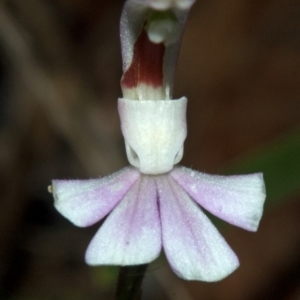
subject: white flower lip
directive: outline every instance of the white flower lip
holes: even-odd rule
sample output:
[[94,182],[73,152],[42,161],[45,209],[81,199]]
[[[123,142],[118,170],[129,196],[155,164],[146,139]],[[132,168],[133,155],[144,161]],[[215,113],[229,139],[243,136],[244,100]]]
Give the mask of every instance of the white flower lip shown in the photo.
[[186,117],[186,111],[187,99],[184,97],[177,100],[159,100],[155,101],[151,100],[139,100],[119,99],[118,106],[121,123],[121,128],[125,141],[127,157],[130,163],[139,169],[141,173],[154,175],[166,173],[172,170],[173,166],[179,162],[183,155],[183,145],[187,134]]

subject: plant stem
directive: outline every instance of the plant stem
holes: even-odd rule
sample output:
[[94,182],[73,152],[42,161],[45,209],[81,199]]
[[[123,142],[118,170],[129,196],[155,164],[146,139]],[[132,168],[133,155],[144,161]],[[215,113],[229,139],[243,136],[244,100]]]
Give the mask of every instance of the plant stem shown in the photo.
[[115,300],[141,300],[142,295],[142,291],[141,287],[142,283],[148,264],[142,264],[144,265],[130,266],[120,267],[115,296]]

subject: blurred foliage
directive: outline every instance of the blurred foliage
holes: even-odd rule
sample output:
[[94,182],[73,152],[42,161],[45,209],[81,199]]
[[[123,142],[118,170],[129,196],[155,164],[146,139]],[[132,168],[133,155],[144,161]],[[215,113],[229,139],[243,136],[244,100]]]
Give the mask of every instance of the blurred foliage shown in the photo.
[[238,173],[242,174],[246,173],[263,172],[265,181],[267,197],[266,202],[267,206],[286,200],[291,194],[296,194],[300,189],[300,128],[295,129],[272,142],[262,146],[253,153],[238,159],[225,168],[227,174]]
[[115,266],[102,266],[100,267],[94,267],[90,268],[91,276],[92,280],[93,280],[92,284],[99,288],[99,284],[102,288],[107,289],[111,289],[116,283],[117,278],[119,269],[119,267]]

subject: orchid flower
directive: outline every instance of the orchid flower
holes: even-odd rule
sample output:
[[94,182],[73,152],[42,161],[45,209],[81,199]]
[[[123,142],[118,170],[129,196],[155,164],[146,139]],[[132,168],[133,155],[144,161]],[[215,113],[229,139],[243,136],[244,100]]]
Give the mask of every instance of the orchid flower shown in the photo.
[[203,211],[203,209],[232,224],[250,231],[256,231],[262,215],[265,192],[263,177],[261,173],[233,176],[221,176],[202,173],[178,165],[183,155],[183,145],[187,134],[186,117],[186,109],[187,101],[186,97],[176,100],[172,100],[172,88],[175,65],[184,25],[189,9],[194,1],[188,0],[128,0],[125,4],[121,20],[121,36],[123,63],[123,75],[121,83],[124,98],[119,99],[118,104],[122,132],[124,137],[127,156],[131,165],[111,175],[99,179],[81,180],[53,180],[52,187],[56,209],[76,226],[84,227],[92,225],[108,216],[88,246],[85,257],[86,261],[89,265],[116,265],[125,266],[149,263],[158,257],[162,248],[172,269],[179,277],[189,280],[217,281],[229,275],[239,266],[238,258]]

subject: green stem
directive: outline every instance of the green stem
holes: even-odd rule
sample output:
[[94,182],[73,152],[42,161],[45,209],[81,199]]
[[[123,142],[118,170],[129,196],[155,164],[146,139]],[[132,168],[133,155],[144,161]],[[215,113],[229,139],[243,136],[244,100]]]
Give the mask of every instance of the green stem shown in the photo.
[[120,267],[118,279],[115,296],[115,300],[141,300],[142,295],[142,291],[141,287],[145,272],[149,264],[142,265],[132,266]]

